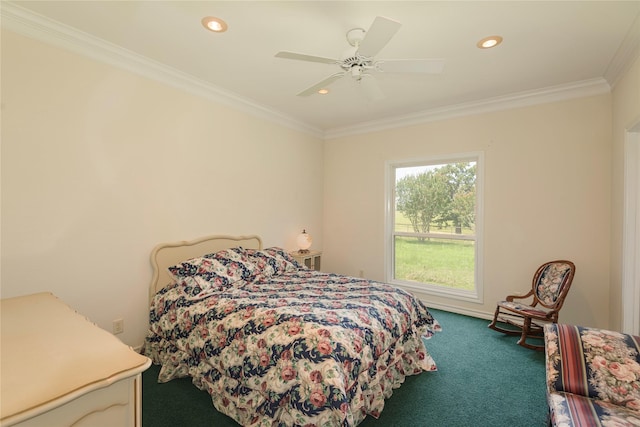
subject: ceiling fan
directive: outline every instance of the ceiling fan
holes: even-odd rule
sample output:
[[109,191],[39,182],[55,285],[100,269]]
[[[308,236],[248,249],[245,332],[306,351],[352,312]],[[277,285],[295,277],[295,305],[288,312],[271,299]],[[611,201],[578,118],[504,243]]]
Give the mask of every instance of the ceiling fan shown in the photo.
[[419,73],[436,74],[441,73],[444,67],[444,59],[398,59],[390,60],[376,59],[375,55],[387,44],[399,29],[402,24],[389,18],[377,16],[367,32],[362,28],[353,28],[346,33],[346,38],[351,47],[344,53],[340,59],[335,59],[284,51],[279,52],[274,56],[281,58],[337,65],[342,69],[296,95],[301,96],[308,96],[318,92],[344,76],[349,75],[359,84],[367,96],[373,100],[379,100],[385,97],[378,84],[372,72],[399,73]]

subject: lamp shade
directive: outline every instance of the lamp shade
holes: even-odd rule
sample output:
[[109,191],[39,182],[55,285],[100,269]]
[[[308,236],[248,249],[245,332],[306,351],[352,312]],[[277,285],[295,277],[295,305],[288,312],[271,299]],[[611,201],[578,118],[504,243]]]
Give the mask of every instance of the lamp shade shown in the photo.
[[306,230],[302,230],[304,231],[296,237],[296,242],[301,253],[302,252],[308,251],[312,244],[312,238],[307,232],[306,234]]

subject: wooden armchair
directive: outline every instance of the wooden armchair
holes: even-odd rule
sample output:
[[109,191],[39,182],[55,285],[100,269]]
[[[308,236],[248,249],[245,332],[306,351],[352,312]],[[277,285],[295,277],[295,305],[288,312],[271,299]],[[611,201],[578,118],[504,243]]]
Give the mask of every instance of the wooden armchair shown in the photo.
[[[571,285],[575,272],[575,265],[571,261],[563,260],[556,260],[545,263],[538,268],[533,278],[531,290],[525,295],[508,295],[504,301],[498,302],[493,320],[487,327],[506,334],[521,336],[517,343],[524,347],[541,351],[544,351],[544,344],[536,345],[527,342],[527,338],[535,337],[539,340],[544,337],[543,326],[548,323],[557,323],[560,310]],[[529,303],[521,303],[514,300],[532,298]],[[509,324],[513,327],[505,327]]]

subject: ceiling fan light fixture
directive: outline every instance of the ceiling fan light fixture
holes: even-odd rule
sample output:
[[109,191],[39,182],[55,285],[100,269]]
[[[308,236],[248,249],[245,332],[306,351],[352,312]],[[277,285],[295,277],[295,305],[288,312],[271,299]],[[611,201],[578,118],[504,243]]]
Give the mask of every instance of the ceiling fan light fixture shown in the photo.
[[486,37],[482,39],[477,43],[477,47],[481,49],[487,49],[495,47],[499,45],[503,40],[504,39],[500,36],[495,35],[493,36]]
[[201,20],[203,26],[208,30],[218,33],[225,32],[228,28],[227,23],[223,20],[219,18],[215,17],[206,17]]
[[329,93],[329,90],[325,88],[318,90],[317,94],[325,95]]

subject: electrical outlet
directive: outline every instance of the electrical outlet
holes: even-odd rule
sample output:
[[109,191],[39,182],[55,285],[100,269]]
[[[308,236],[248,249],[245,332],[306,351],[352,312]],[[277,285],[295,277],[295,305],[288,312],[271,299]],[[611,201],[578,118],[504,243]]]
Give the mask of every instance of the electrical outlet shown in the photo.
[[119,318],[121,319],[115,319],[113,322],[113,334],[120,334],[124,332],[124,323],[123,319]]

